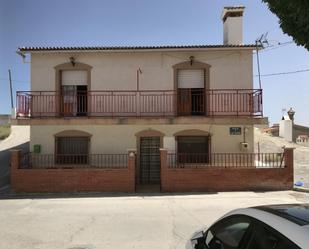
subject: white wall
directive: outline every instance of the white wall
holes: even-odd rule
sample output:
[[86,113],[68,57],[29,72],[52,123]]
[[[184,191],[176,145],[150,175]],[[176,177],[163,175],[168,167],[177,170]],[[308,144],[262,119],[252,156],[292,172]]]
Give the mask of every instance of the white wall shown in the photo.
[[292,120],[281,120],[279,124],[279,136],[285,138],[286,141],[291,142],[293,141],[293,124]]
[[243,30],[242,32],[243,27],[242,16],[240,17],[227,17],[226,21],[224,23],[224,44],[230,44],[237,45],[242,44],[243,38]]
[[[150,129],[162,132],[164,135],[163,146],[170,150],[175,150],[175,143],[174,134],[180,131],[186,130],[197,129],[209,132],[211,135],[211,153],[228,152],[240,153],[240,143],[243,142],[243,138],[244,126],[238,125],[231,125],[232,126],[242,126],[242,134],[240,135],[230,135],[229,132],[230,125],[181,125],[172,124],[170,125],[88,125],[55,125],[31,126],[30,139],[30,149],[32,150],[34,144],[41,144],[43,154],[50,154],[54,153],[54,135],[62,131],[69,130],[79,130],[92,134],[91,141],[91,153],[126,153],[127,149],[136,148],[136,142],[137,140],[135,134],[141,131]],[[249,145],[248,152],[253,152],[253,125],[247,125],[246,140]]]
[[33,53],[31,57],[31,90],[44,91],[55,91],[55,71],[54,67],[60,64],[69,62],[69,57],[74,56],[77,62],[85,63],[93,67],[91,73],[91,90],[136,90],[136,72],[139,67],[142,71],[140,78],[140,90],[152,89],[157,90],[169,90],[173,89],[174,85],[173,65],[181,62],[188,61],[190,56],[194,56],[195,60],[210,64],[210,88],[226,89],[237,88],[252,88],[253,83],[252,70],[252,51],[243,49],[235,50],[190,51],[167,52],[158,51],[152,52],[100,52],[64,53]]

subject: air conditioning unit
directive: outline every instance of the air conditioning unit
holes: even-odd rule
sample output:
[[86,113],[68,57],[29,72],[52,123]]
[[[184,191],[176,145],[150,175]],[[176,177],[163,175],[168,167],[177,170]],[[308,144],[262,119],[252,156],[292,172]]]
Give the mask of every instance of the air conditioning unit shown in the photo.
[[248,143],[244,142],[241,142],[240,145],[240,150],[243,152],[247,152],[248,151],[248,147],[249,147]]

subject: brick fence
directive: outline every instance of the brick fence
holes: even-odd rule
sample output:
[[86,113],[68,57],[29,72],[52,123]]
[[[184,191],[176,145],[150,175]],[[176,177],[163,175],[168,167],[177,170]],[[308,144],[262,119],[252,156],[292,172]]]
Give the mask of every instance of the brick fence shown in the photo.
[[11,182],[12,190],[18,192],[66,192],[89,191],[112,192],[135,192],[135,154],[131,150],[129,153],[128,165],[126,168],[116,169],[98,169],[92,168],[60,169],[46,169],[42,168],[28,169],[24,169],[20,168],[21,154],[20,150],[13,150],[11,153]]
[[[282,167],[256,167],[250,166],[242,167],[205,165],[201,167],[182,167],[174,168],[169,165],[167,150],[161,148],[161,192],[168,192],[217,191],[272,190],[285,190],[292,189],[293,185],[293,148],[285,148],[284,153]],[[61,168],[25,168],[21,167],[21,152],[15,149],[11,154],[11,185],[13,190],[17,192],[67,192],[88,191],[111,192],[135,192],[135,163],[136,157],[134,152],[130,151],[128,155],[127,167],[119,168],[73,168],[69,169]],[[252,161],[248,160],[249,166]]]
[[270,190],[288,190],[293,188],[293,148],[284,148],[284,167],[278,168],[272,168],[266,167],[262,168],[248,167],[227,167],[209,166],[201,168],[170,168],[168,164],[167,154],[167,150],[161,148],[161,191],[166,192],[177,192],[200,191],[232,191],[255,190],[259,191]]

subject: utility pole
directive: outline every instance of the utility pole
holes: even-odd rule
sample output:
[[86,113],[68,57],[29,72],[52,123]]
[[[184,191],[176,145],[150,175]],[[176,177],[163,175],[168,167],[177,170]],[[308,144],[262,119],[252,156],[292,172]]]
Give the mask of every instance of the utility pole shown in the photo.
[[12,85],[11,74],[11,70],[10,69],[8,70],[9,76],[9,81],[10,89],[11,103],[11,108],[13,109],[14,108],[13,101],[13,96]]

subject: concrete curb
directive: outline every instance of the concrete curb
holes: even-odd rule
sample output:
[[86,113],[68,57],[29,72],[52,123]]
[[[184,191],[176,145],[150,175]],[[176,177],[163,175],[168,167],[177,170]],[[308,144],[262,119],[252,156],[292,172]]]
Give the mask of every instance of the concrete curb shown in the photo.
[[309,193],[309,189],[307,188],[302,187],[298,187],[294,186],[293,189],[294,191],[301,192]]

